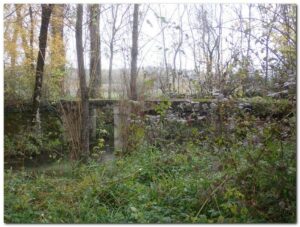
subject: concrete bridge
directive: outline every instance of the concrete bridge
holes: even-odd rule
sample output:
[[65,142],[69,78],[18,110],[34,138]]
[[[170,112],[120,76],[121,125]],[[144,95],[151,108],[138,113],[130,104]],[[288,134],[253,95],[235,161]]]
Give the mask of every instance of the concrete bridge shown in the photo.
[[[178,120],[182,122],[186,119],[193,121],[200,121],[210,114],[215,113],[218,118],[220,103],[230,102],[229,107],[225,110],[227,114],[232,111],[235,111],[239,109],[263,118],[267,116],[279,117],[289,113],[288,111],[291,104],[285,104],[284,100],[281,102],[277,100],[272,101],[256,100],[251,100],[247,101],[244,99],[229,100],[225,98],[221,99],[203,99],[199,100],[183,99],[157,100],[131,101],[133,100],[114,100],[94,99],[90,99],[89,102],[90,113],[91,139],[96,139],[96,109],[106,107],[110,107],[113,109],[114,129],[114,147],[116,151],[122,148],[122,142],[120,138],[121,120],[129,119],[129,113],[138,113],[144,115],[158,115],[157,111],[157,105],[164,103],[170,103],[170,111],[175,115],[175,120]],[[66,100],[61,100],[62,105],[78,105],[79,100],[70,101]],[[278,108],[278,110],[272,108],[278,105],[283,105],[284,108]],[[124,109],[124,104],[128,106],[129,110]]]
[[[201,105],[206,105],[208,109],[212,100],[193,101],[186,99],[157,100],[146,100],[142,101],[124,100],[97,99],[96,99],[89,99],[90,127],[90,140],[96,140],[97,118],[97,110],[106,107],[111,107],[113,111],[114,127],[114,149],[118,150],[122,149],[122,142],[120,136],[121,124],[121,119],[122,115],[128,115],[131,111],[135,113],[139,112],[144,114],[157,115],[155,108],[161,103],[169,103],[171,108],[175,110],[181,110],[185,112],[199,111],[201,109]],[[60,103],[65,107],[69,106],[70,107],[79,105],[79,100],[61,100]],[[130,111],[125,111],[122,107],[125,102]]]

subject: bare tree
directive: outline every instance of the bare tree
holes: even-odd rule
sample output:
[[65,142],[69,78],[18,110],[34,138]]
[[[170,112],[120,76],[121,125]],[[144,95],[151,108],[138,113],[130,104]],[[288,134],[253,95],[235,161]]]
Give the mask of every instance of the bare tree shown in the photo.
[[268,12],[264,6],[260,5],[259,8],[261,15],[263,23],[264,22],[263,26],[265,29],[264,34],[265,46],[265,50],[266,52],[264,60],[265,64],[264,66],[265,70],[265,86],[267,86],[268,79],[269,75],[269,57],[270,47],[269,47],[271,35],[274,27],[274,24],[276,20],[277,12],[273,12],[273,16],[271,13],[271,18],[267,18],[267,16],[266,12]]
[[223,8],[222,4],[219,4],[219,10],[218,27],[217,45],[216,52],[217,50],[217,67],[218,85],[218,89],[221,90],[222,83],[221,82],[221,77],[222,71],[221,73],[222,59],[222,22]]
[[42,18],[40,31],[39,40],[39,49],[37,61],[36,72],[36,76],[34,92],[33,97],[33,107],[32,111],[34,115],[34,122],[36,123],[38,131],[41,131],[40,118],[40,108],[41,94],[43,78],[46,53],[47,42],[48,28],[52,11],[53,5],[49,4],[42,4]]
[[249,89],[248,82],[249,84],[250,74],[249,76],[250,70],[250,60],[251,42],[251,20],[252,14],[251,16],[252,8],[252,4],[249,4],[248,7],[248,20],[247,29],[244,31],[246,36],[247,36],[247,44],[246,55],[246,59],[243,60],[243,65],[245,72],[245,80],[242,85],[243,89],[243,92],[245,95],[246,91],[247,86]]
[[138,46],[138,24],[139,8],[139,4],[134,4],[133,22],[132,37],[131,59],[131,69],[130,88],[130,98],[133,100],[137,100],[138,96],[137,91],[137,66]]
[[247,55],[247,60],[251,59],[250,58],[250,53],[251,47],[250,45],[251,41],[250,43],[251,39],[251,19],[252,15],[251,14],[252,4],[249,4],[248,7],[248,26],[247,31],[248,35],[247,44],[247,52],[246,57]]
[[112,4],[111,9],[112,24],[111,31],[111,39],[109,45],[110,54],[109,61],[109,76],[108,74],[109,81],[108,94],[108,98],[111,99],[112,81],[112,68],[114,53],[114,44],[116,32],[116,24],[118,12],[119,5],[117,4],[115,8]]
[[122,76],[123,82],[125,85],[126,86],[122,86],[123,91],[122,92],[124,98],[126,93],[129,98],[130,96],[130,79],[128,75],[129,70],[128,69],[128,65],[130,61],[130,49],[129,45],[126,44],[125,39],[123,39],[122,44],[121,52],[122,56],[122,60],[124,65],[122,71]]
[[192,13],[192,9],[190,8],[187,14],[191,16],[188,16],[188,23],[190,31],[192,42],[193,43],[189,44],[192,50],[194,63],[194,70],[199,79],[200,79],[200,58],[200,50],[197,50],[197,41],[195,35],[196,35],[194,31],[194,25],[192,23],[192,16],[191,18]]
[[201,35],[201,44],[200,44],[203,51],[204,57],[205,55],[206,65],[205,82],[207,86],[206,87],[209,93],[212,93],[213,89],[213,70],[214,56],[219,43],[219,36],[216,32],[211,20],[208,15],[208,9],[205,9],[203,5],[202,4],[199,10],[198,8],[197,17],[198,21],[201,26],[198,30],[198,31]]
[[[122,14],[121,15],[120,12],[120,6],[122,6],[118,4],[116,5],[111,5],[111,17],[112,21],[111,24],[111,30],[110,39],[108,44],[109,48],[109,71],[108,75],[109,81],[108,94],[108,98],[111,99],[112,87],[112,72],[113,62],[115,50],[115,42],[117,41],[117,37],[116,37],[119,30],[123,27],[124,21],[123,19],[130,7],[129,4]],[[119,13],[120,15],[119,23],[117,23]]]
[[[180,8],[178,4],[177,8],[179,23],[179,24],[174,27],[178,32],[178,38],[174,44],[174,48],[173,65],[173,76],[172,78],[173,92],[176,92],[176,87],[175,80],[177,77],[177,90],[179,93],[179,77],[181,73],[181,72],[179,73],[176,66],[177,62],[176,62],[178,54],[179,56],[182,51],[181,49],[183,42],[183,37],[182,18],[185,12],[185,8],[182,13],[181,15],[180,12]],[[181,66],[181,61],[180,64]]]
[[82,37],[82,24],[83,12],[83,8],[82,4],[78,4],[77,7],[76,33],[76,47],[77,53],[78,69],[78,73],[80,82],[81,106],[81,145],[82,146],[81,151],[85,159],[89,154],[89,100],[88,89],[86,83],[86,78],[84,64],[83,52]]
[[278,32],[285,38],[283,42],[286,47],[286,51],[284,51],[283,55],[286,59],[287,64],[287,68],[291,68],[296,71],[297,65],[297,57],[296,53],[297,45],[297,17],[295,16],[297,11],[297,6],[295,5],[282,4],[280,5],[279,6],[279,11],[277,15],[278,15],[280,19],[278,20],[280,24],[278,29],[277,27],[277,32]]
[[100,22],[100,8],[99,4],[92,4],[94,5],[89,5],[89,10],[90,22],[89,26],[90,34],[90,82],[89,86],[90,90],[90,97],[94,98],[99,97],[100,97],[101,77],[101,55],[100,32],[99,28]]
[[163,83],[161,83],[162,85],[162,89],[165,94],[165,90],[170,91],[170,88],[169,83],[170,85],[169,78],[169,70],[167,58],[167,53],[165,35],[165,28],[163,24],[167,22],[164,20],[166,19],[162,18],[161,5],[159,5],[159,15],[160,27],[162,31],[162,37],[163,51],[164,67],[165,67],[166,79],[167,89],[164,88]]

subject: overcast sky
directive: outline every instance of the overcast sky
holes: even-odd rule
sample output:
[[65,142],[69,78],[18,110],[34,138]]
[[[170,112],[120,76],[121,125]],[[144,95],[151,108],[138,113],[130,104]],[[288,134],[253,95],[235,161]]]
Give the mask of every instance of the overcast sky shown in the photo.
[[[142,4],[140,7],[140,11],[144,13],[147,11],[145,18],[140,26],[141,30],[139,40],[139,47],[143,47],[139,53],[139,64],[143,66],[158,66],[163,63],[162,52],[159,48],[162,47],[162,42],[161,31],[158,20],[153,11],[159,12],[159,4]],[[228,47],[228,41],[238,42],[240,37],[238,32],[232,34],[232,30],[231,27],[237,28],[238,23],[237,16],[233,11],[242,7],[243,17],[248,18],[248,8],[247,4],[225,4],[223,7],[223,21],[222,52],[224,60],[229,56]],[[179,18],[186,6],[186,10],[182,17],[183,21],[183,31],[191,38],[188,23],[188,15],[194,24],[196,18],[191,15],[191,9],[194,4],[161,4],[162,16],[166,18],[171,23],[179,24]],[[67,29],[67,56],[70,63],[75,67],[77,63],[76,57],[75,38],[74,30]],[[183,47],[185,55],[182,55],[182,68],[193,69],[194,65],[191,48],[188,46],[189,40],[185,36]],[[100,29],[102,41],[108,40],[108,33],[104,26],[107,21],[103,20],[111,20],[110,15],[110,9],[102,13]],[[168,29],[165,31],[166,35],[166,45],[171,49],[171,44],[177,39],[176,30]],[[103,69],[108,69],[108,47],[102,42],[102,65]],[[113,68],[122,68],[124,64],[123,58],[120,52],[115,53]],[[85,64],[88,69],[88,55],[89,43],[87,38],[88,32],[87,22],[84,31],[84,42],[86,51],[85,60]],[[127,45],[131,45],[131,31],[129,27],[126,27],[124,31],[120,31],[121,38],[126,40]],[[218,16],[219,4],[204,4],[212,8],[216,7],[216,15],[211,15],[213,18]],[[255,8],[252,8],[252,17],[258,16],[258,13]],[[121,6],[119,12],[120,16],[126,7],[126,5]],[[102,10],[108,9],[110,5],[102,5]],[[172,54],[169,50],[169,62],[171,62]],[[132,15],[133,8],[131,5],[130,12]],[[254,48],[256,44],[252,40],[252,45]],[[244,42],[246,48],[246,39]],[[178,6],[180,10],[178,14]],[[252,24],[258,23],[254,21]],[[259,31],[257,27],[255,31]]]

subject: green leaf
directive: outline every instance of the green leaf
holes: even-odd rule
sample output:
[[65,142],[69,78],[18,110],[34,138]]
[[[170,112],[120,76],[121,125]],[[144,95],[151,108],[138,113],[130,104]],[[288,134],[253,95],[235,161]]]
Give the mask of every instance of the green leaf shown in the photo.
[[131,211],[133,212],[137,212],[138,211],[137,208],[133,207],[130,207]]

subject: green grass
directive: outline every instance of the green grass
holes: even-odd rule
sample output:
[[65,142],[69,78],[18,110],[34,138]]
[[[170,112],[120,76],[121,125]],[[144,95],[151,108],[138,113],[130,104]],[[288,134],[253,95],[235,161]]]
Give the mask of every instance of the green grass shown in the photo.
[[[72,166],[68,163],[63,163],[35,170],[27,170],[15,172],[5,171],[5,212],[4,217],[6,223],[234,223],[295,222],[296,194],[295,190],[296,180],[296,161],[291,161],[295,154],[295,145],[285,142],[285,154],[281,161],[277,156],[281,154],[278,148],[278,144],[269,144],[268,153],[258,161],[256,168],[248,158],[249,153],[253,157],[261,151],[241,148],[226,154],[219,154],[192,146],[188,146],[184,149],[175,152],[157,149],[149,146],[145,146],[130,156],[103,163],[92,162],[86,165]],[[281,165],[289,160],[288,165]]]
[[[198,126],[159,122],[164,126],[155,128],[157,134],[147,134],[142,125],[134,125],[134,133],[130,133],[132,145],[126,154],[104,163],[90,162],[86,164],[73,163],[66,161],[45,166],[17,171],[6,170],[4,187],[5,197],[4,218],[6,223],[296,223],[296,119],[293,105],[284,101],[276,103],[258,99],[252,102],[252,108],[260,117],[235,110],[230,101],[220,106],[219,117],[223,119],[220,132],[215,116]],[[15,150],[16,146],[5,141],[8,148]],[[149,142],[157,147],[147,145],[147,136],[153,136]],[[160,113],[164,114],[165,106],[162,106]],[[138,136],[139,129],[143,132]],[[23,141],[28,141],[24,136]]]

